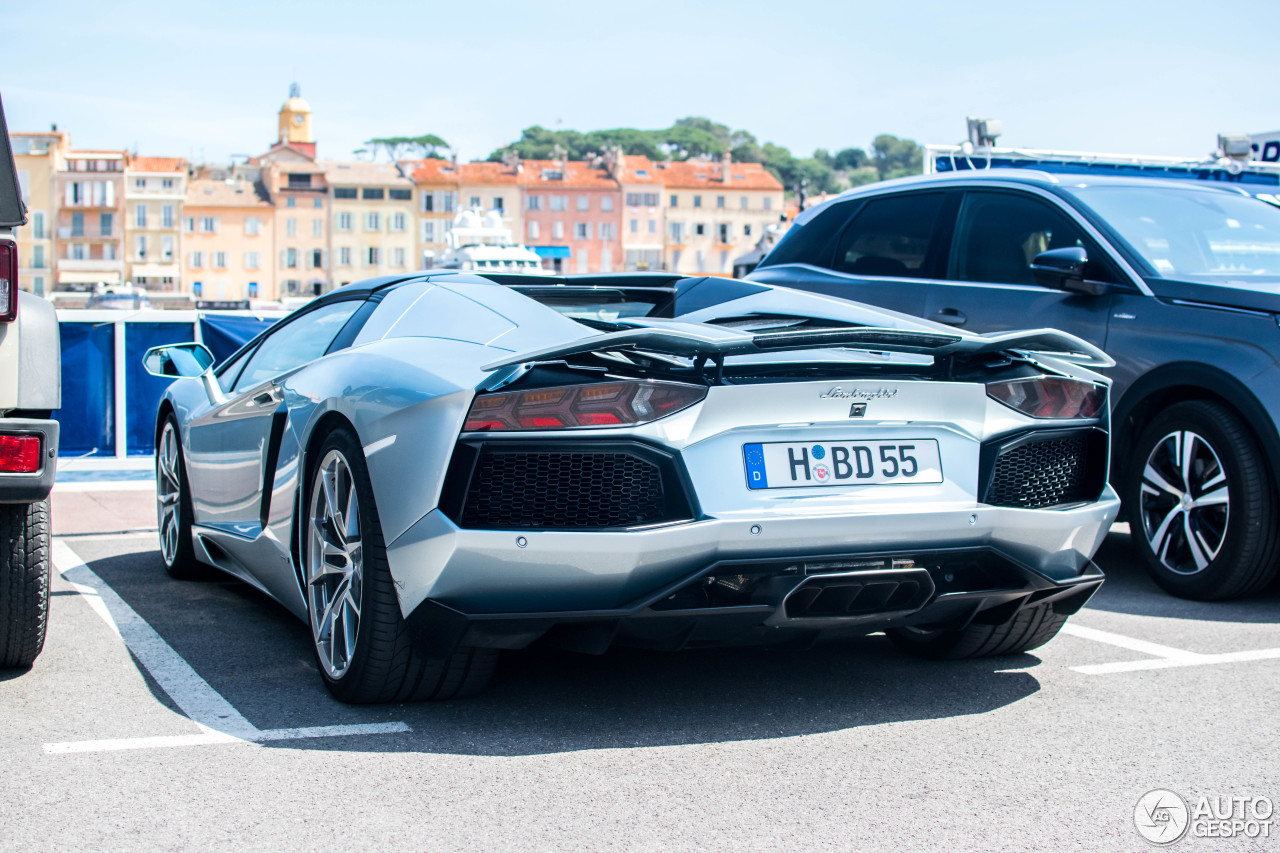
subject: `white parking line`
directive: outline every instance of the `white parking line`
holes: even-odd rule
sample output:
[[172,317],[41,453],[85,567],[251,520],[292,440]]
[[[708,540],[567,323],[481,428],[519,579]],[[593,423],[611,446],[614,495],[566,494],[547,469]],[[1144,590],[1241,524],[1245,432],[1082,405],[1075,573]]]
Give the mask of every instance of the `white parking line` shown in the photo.
[[180,709],[200,730],[199,734],[83,741],[44,744],[45,753],[68,753],[163,748],[198,745],[258,742],[295,739],[407,732],[412,729],[403,722],[260,730],[245,718],[216,691],[62,540],[54,538],[52,559],[60,574],[124,642],[133,654]]
[[1147,659],[1070,667],[1074,671],[1085,674],[1098,675],[1134,671],[1243,662],[1270,659],[1280,659],[1280,648],[1254,650],[1217,654],[1202,654],[1166,646],[1101,630],[1070,624],[1066,624],[1061,633],[1155,656]]
[[83,481],[55,482],[54,491],[59,493],[76,492],[114,492],[155,491],[155,482],[151,479],[143,479],[141,480],[100,481]]

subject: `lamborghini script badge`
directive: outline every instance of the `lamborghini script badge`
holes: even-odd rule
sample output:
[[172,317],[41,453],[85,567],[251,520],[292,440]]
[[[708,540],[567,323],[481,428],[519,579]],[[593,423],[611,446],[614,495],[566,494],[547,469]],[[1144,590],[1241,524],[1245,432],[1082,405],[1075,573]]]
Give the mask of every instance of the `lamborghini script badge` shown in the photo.
[[847,399],[858,400],[891,399],[896,397],[899,389],[883,387],[874,389],[844,389],[840,386],[835,386],[819,395],[819,399]]

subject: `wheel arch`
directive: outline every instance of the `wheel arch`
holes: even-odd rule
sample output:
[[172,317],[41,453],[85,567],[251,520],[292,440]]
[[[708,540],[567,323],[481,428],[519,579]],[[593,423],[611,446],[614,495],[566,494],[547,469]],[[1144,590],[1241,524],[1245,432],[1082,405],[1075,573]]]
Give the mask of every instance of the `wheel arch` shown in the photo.
[[306,492],[310,478],[314,456],[327,436],[336,429],[345,427],[358,437],[358,433],[354,425],[346,415],[335,409],[330,409],[322,414],[313,424],[302,445],[302,451],[298,469],[299,473],[295,495],[295,506],[290,549],[297,576],[301,578],[302,557],[301,550],[302,524],[306,513]]
[[1195,361],[1163,365],[1145,374],[1132,384],[1113,408],[1112,417],[1113,427],[1112,460],[1113,481],[1120,482],[1128,472],[1127,461],[1131,461],[1132,452],[1143,430],[1161,411],[1173,404],[1200,400],[1216,402],[1225,406],[1240,417],[1244,425],[1261,447],[1273,485],[1280,483],[1280,436],[1269,413],[1253,392],[1241,380],[1218,368]]
[[169,416],[174,414],[175,409],[171,401],[166,397],[161,400],[158,408],[153,439],[153,451],[159,448],[159,443],[165,422]]

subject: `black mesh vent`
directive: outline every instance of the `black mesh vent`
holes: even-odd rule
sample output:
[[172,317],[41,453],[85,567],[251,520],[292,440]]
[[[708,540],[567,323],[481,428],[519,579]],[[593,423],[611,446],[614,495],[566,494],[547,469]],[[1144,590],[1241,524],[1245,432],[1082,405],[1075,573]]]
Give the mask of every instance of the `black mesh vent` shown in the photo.
[[997,457],[986,501],[990,505],[1023,508],[1041,508],[1096,499],[1101,486],[1096,483],[1089,457],[1090,440],[1087,435],[1078,433],[1074,435],[1028,441],[1001,451]]
[[664,489],[664,471],[654,462],[627,451],[498,451],[487,448],[480,453],[470,479],[462,512],[461,525],[466,528],[541,528],[580,529],[630,527],[669,520],[669,502]]

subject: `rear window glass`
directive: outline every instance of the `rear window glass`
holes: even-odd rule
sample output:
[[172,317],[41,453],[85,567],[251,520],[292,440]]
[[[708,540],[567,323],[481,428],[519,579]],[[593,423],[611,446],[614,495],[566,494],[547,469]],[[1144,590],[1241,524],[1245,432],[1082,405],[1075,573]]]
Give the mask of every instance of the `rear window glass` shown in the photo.
[[941,193],[916,193],[870,200],[842,235],[836,250],[833,268],[839,271],[857,275],[919,278],[928,275],[925,266],[931,241],[944,198]]

